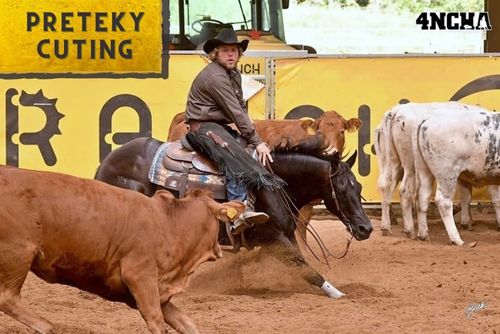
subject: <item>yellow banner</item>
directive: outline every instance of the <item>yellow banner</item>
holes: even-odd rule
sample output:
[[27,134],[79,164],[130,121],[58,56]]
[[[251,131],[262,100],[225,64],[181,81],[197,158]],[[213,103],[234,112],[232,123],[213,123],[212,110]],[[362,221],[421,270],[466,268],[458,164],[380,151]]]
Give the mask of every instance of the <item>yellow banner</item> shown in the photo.
[[[166,73],[166,57],[162,60],[163,43],[162,38],[162,0],[132,1],[112,0],[108,1],[94,0],[81,1],[57,0],[18,0],[14,1],[0,0],[0,32],[0,74],[84,74],[107,73],[119,74],[126,73]],[[165,8],[168,11],[168,0],[163,0]]]
[[[197,55],[171,55],[169,78],[128,79],[76,78],[0,80],[0,163],[26,168],[55,171],[92,178],[100,161],[108,152],[134,136],[152,136],[161,140],[166,139],[170,122],[175,114],[184,111],[188,92],[194,78],[207,63],[204,57]],[[500,63],[498,57],[408,57],[289,59],[277,60],[275,81],[276,91],[275,101],[277,118],[284,118],[290,110],[300,105],[313,105],[325,110],[336,110],[347,119],[357,116],[364,124],[358,132],[346,134],[346,153],[358,151],[358,158],[353,170],[363,186],[363,196],[369,201],[377,202],[381,199],[376,187],[378,172],[376,157],[373,152],[373,130],[379,123],[385,111],[403,100],[419,102],[447,101],[453,99],[472,104],[479,104],[494,111],[500,103]],[[264,88],[248,101],[251,117],[258,119],[264,118],[267,92]],[[258,66],[259,61],[244,56],[241,65]],[[474,198],[489,198],[477,193]]]
[[[152,136],[160,140],[166,140],[170,123],[176,114],[185,110],[188,92],[195,77],[207,63],[206,58],[199,55],[171,55],[170,62],[172,68],[168,79],[155,78],[141,79],[76,79],[72,78],[46,80],[34,79],[0,80],[0,163],[31,169],[54,171],[85,177],[92,178],[100,161],[109,151],[118,147],[135,136]],[[264,106],[254,105],[252,97],[249,101],[250,108],[255,107],[251,117],[264,119]],[[264,96],[261,90],[256,96]]]
[[[380,196],[376,188],[378,173],[377,160],[373,150],[373,132],[387,110],[405,99],[412,102],[434,102],[455,100],[471,104],[478,104],[491,110],[497,109],[500,104],[500,67],[499,58],[482,56],[472,57],[431,56],[421,57],[402,56],[400,57],[367,57],[310,59],[306,61],[298,59],[283,59],[277,61],[276,72],[276,110],[277,118],[284,118],[289,111],[298,105],[313,105],[325,110],[335,110],[348,119],[356,116],[363,121],[363,125],[357,133],[346,133],[346,152],[352,153],[357,150],[358,156],[354,171],[359,181],[363,186],[363,196],[369,201],[380,202]],[[475,198],[489,198],[476,191]]]

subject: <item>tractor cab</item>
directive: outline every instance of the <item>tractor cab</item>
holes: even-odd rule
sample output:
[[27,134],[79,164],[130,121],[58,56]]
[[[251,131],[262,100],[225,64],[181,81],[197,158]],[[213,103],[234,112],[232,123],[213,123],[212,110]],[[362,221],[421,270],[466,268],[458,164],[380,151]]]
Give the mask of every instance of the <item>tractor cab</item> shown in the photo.
[[215,37],[222,29],[233,29],[241,39],[250,39],[249,50],[290,50],[305,49],[301,46],[286,45],[283,18],[283,9],[288,8],[289,0],[214,0],[210,1],[200,0],[171,0],[170,5],[170,30],[168,36],[163,37],[168,39],[169,50],[201,50],[204,42],[209,39]]

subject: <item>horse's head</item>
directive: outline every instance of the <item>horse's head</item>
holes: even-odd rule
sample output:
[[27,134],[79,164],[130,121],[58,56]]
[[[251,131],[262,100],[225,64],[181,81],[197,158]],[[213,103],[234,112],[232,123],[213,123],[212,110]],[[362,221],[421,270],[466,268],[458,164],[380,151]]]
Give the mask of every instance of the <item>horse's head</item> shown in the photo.
[[373,229],[372,225],[362,206],[361,199],[361,192],[362,186],[356,179],[351,169],[356,159],[357,153],[355,152],[346,162],[342,161],[338,153],[331,157],[331,163],[329,177],[331,196],[324,196],[326,207],[332,212],[334,212],[347,227],[348,231],[350,231],[357,240],[363,240],[369,237]]

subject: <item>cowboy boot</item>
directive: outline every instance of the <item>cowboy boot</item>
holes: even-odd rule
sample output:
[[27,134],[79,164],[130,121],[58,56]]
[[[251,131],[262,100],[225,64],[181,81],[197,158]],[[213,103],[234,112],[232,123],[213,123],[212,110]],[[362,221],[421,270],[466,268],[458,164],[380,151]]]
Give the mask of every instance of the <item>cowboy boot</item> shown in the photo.
[[233,224],[231,228],[233,234],[239,234],[247,229],[252,227],[255,225],[259,225],[264,223],[269,220],[269,216],[262,212],[255,212],[254,207],[255,200],[255,196],[250,192],[248,192],[247,199],[243,202],[246,206],[245,210],[238,218]]

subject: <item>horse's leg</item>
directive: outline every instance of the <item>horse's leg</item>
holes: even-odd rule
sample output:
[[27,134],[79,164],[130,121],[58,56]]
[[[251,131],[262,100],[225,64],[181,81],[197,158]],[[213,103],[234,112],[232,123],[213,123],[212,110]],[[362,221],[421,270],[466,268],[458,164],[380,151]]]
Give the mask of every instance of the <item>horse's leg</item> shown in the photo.
[[320,274],[310,266],[299,252],[297,248],[293,246],[293,242],[284,235],[283,234],[278,237],[275,243],[265,246],[271,254],[286,265],[293,265],[301,269],[301,271],[305,280],[312,285],[316,286],[322,290],[329,298],[339,298],[346,295],[337,289]]

